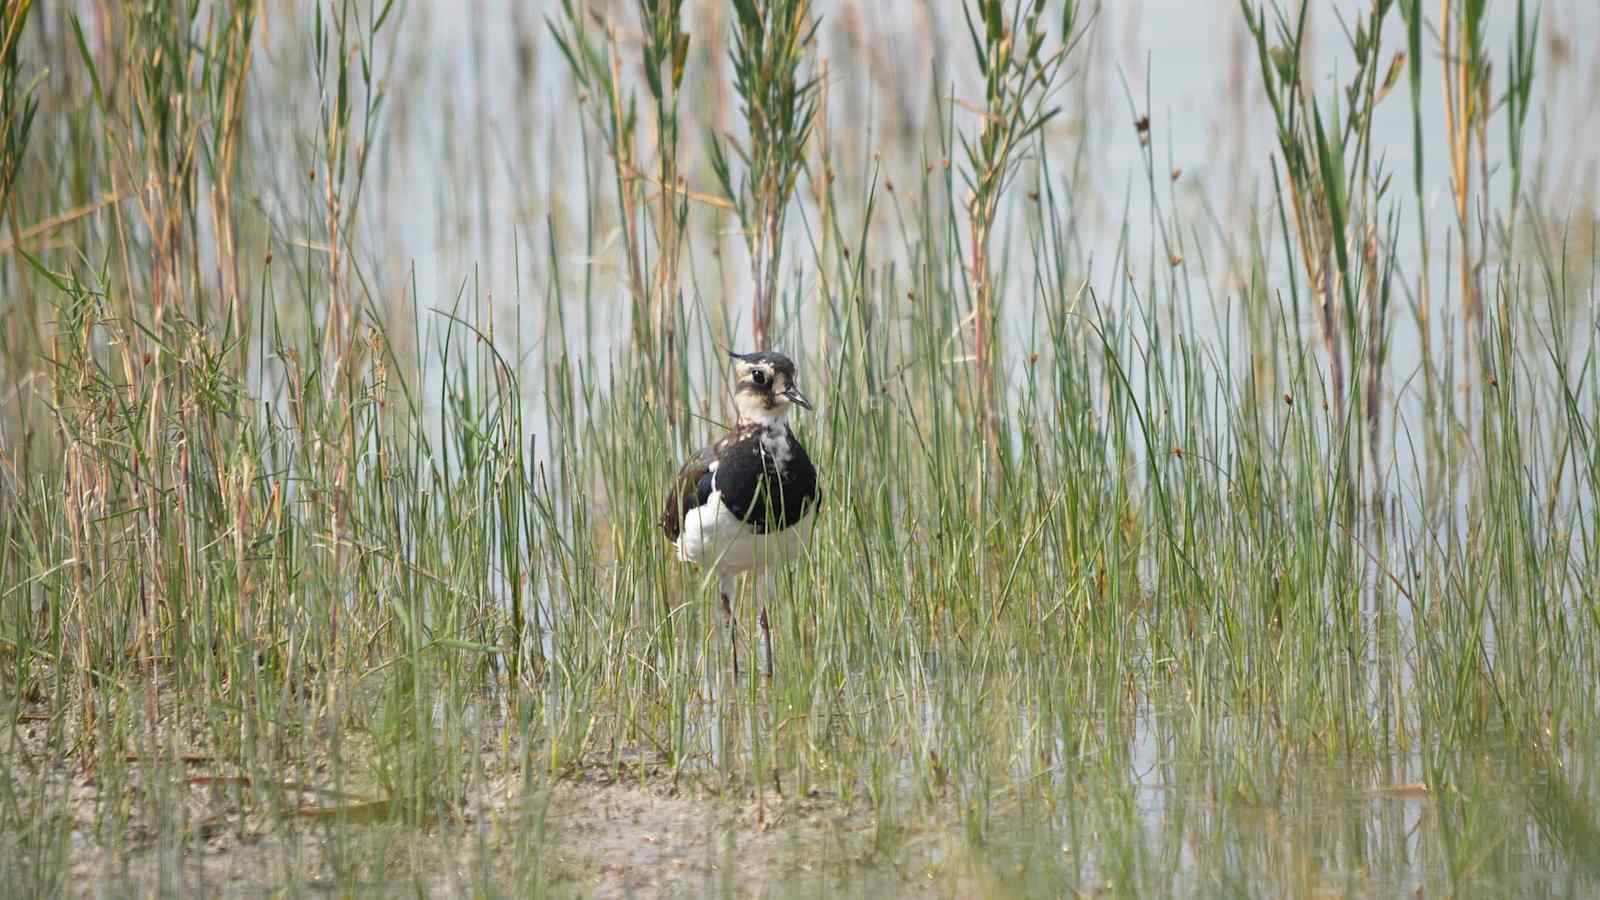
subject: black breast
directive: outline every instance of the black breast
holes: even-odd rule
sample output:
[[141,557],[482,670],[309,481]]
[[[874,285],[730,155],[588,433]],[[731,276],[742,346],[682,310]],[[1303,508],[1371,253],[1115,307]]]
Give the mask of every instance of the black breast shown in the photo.
[[[718,448],[716,470],[713,474],[713,487],[720,492],[724,506],[759,533],[781,530],[795,524],[816,505],[819,496],[815,469],[804,449],[786,427],[768,430],[758,426],[747,426],[731,434]],[[787,451],[774,454],[763,443],[764,436],[767,445],[778,444]]]

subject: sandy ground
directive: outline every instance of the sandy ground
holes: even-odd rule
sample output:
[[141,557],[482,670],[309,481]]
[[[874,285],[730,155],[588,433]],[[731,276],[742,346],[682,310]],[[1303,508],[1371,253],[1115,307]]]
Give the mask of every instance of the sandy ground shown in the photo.
[[662,793],[631,785],[559,784],[554,790],[551,806],[557,848],[571,863],[566,866],[583,892],[603,897],[648,896],[758,896],[810,887],[824,893],[847,845],[865,843],[864,823],[836,814],[826,800],[767,800],[764,810],[751,801],[739,805]]
[[529,883],[545,886],[556,896],[651,897],[858,895],[884,889],[894,895],[972,895],[971,865],[949,866],[950,841],[943,833],[879,827],[864,808],[851,809],[831,795],[728,797],[681,777],[676,784],[654,771],[622,775],[596,765],[556,779],[532,778],[505,766],[447,822],[399,822],[367,792],[338,791],[314,770],[305,779],[264,786],[227,773],[200,752],[158,764],[131,759],[113,783],[65,763],[42,765],[46,724],[25,714],[10,737],[0,737],[9,783],[0,787],[0,799],[39,816],[34,828],[0,836],[0,859],[20,863],[21,878],[1,893],[84,896],[251,896],[315,893],[446,896],[523,893]]

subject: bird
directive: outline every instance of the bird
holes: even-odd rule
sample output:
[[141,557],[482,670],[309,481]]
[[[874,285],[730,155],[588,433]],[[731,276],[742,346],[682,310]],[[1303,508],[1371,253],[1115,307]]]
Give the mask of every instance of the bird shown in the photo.
[[[792,407],[815,408],[799,389],[795,364],[785,355],[768,351],[729,354],[733,366],[736,424],[723,438],[691,455],[672,482],[659,524],[681,560],[715,571],[725,621],[733,635],[732,599],[737,575],[787,563],[803,553],[820,499],[816,470],[804,447],[791,430],[785,418]],[[771,631],[764,603],[758,616],[766,653],[766,677],[772,677]],[[737,639],[733,637],[732,653],[735,678],[739,673]]]

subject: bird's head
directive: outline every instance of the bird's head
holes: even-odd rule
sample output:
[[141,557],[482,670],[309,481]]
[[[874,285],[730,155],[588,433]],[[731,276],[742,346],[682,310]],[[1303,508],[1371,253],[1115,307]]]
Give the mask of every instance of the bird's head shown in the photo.
[[775,423],[781,420],[793,404],[809,410],[813,408],[812,403],[797,389],[795,364],[786,356],[773,352],[758,352],[743,354],[729,352],[735,367],[735,402],[740,423]]

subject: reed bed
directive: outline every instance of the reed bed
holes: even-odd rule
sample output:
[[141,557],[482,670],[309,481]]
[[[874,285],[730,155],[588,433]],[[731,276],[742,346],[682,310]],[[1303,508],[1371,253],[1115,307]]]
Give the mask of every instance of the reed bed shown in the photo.
[[[412,197],[374,195],[405,136],[445,127],[404,83],[429,11],[384,2],[0,3],[0,305],[0,742],[0,861],[22,893],[237,890],[510,894],[592,892],[1237,895],[1433,893],[1541,896],[1592,892],[1600,853],[1600,545],[1594,204],[1550,213],[1529,126],[1546,78],[1540,12],[1519,2],[1505,55],[1486,35],[1483,2],[1376,1],[1349,19],[1332,79],[1308,69],[1308,7],[1230,6],[1265,112],[1244,126],[1274,149],[1243,222],[1198,216],[1165,152],[1159,107],[1131,92],[1112,120],[1137,149],[1130,198],[1108,224],[1091,214],[1086,150],[1108,118],[1074,107],[1109,38],[1093,5],[973,0],[949,25],[956,39],[908,89],[821,50],[871,38],[849,3],[566,3],[510,25],[571,93],[531,100],[530,126],[501,162],[487,128],[451,154],[462,169],[518,168],[559,143],[578,161],[524,173],[534,214],[513,223],[510,291],[465,265],[441,293],[376,247]],[[709,583],[674,561],[654,519],[678,460],[726,424],[721,350],[781,346],[819,409],[796,423],[825,481],[817,534],[803,562],[744,585],[773,599],[776,676],[733,678]],[[617,798],[648,798],[665,844],[707,834],[677,870],[606,842]],[[461,231],[484,231],[488,207],[442,172],[432,188]],[[1410,100],[1410,147],[1373,128],[1377,109]],[[1425,77],[1445,86],[1448,134],[1425,129]],[[1425,142],[1447,141],[1449,174],[1427,170]],[[861,96],[885,98],[878,117],[853,116]],[[1449,230],[1430,193],[1447,178]]]

